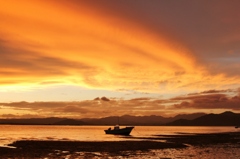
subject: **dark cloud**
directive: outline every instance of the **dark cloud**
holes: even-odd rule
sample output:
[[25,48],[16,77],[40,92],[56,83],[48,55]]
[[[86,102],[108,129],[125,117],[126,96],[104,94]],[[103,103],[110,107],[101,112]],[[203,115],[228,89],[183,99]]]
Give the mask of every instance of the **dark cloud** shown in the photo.
[[108,101],[106,102],[110,101],[110,99],[104,96],[100,98],[98,97],[97,97],[93,100],[97,101],[101,100],[104,101]]
[[[140,0],[136,3],[134,0],[122,1],[116,1],[106,0],[100,1],[90,0],[83,3],[93,6],[102,12],[126,19],[126,16],[128,20],[155,32],[156,35],[164,36],[167,40],[168,36],[177,41],[181,41],[181,45],[183,45],[187,48],[198,58],[199,62],[207,64],[209,71],[214,74],[223,72],[229,75],[239,75],[240,71],[239,67],[240,51],[240,37],[239,33],[240,23],[239,19],[240,15],[239,9],[240,7],[240,1],[236,0],[226,1],[228,0],[213,0],[209,1],[205,0],[201,1],[189,1],[185,0],[181,1],[167,1],[151,0],[151,2],[144,0]],[[173,45],[172,47],[177,47]]]
[[200,92],[204,94],[213,93],[224,93],[232,91],[230,90],[208,90],[206,91]]
[[89,110],[81,107],[82,106],[74,105],[66,105],[68,106],[60,107],[53,110],[57,112],[68,113],[77,113],[84,114],[88,112],[89,112]]
[[[75,118],[86,117],[91,117],[95,116],[102,117],[109,116],[109,114],[114,115],[122,115],[126,114],[133,115],[143,115],[147,114],[150,115],[154,114],[159,115],[160,111],[162,115],[165,109],[160,100],[150,100],[147,98],[128,100],[118,99],[111,100],[105,97],[99,98],[99,97],[94,100],[90,100],[71,102],[24,102],[26,101],[20,102],[4,103],[0,103],[1,106],[6,106],[10,109],[11,108],[15,110],[26,110],[30,111],[34,114],[38,114],[38,116],[51,116],[60,117],[65,116],[65,117],[69,116],[70,117],[74,116]],[[104,102],[98,102],[102,100]]]
[[5,118],[11,118],[9,119],[16,118],[44,118],[47,116],[42,116],[35,114],[26,114],[22,115],[14,114],[4,114],[0,115],[0,117]]
[[213,99],[218,98],[224,96],[226,96],[226,94],[216,93],[205,93],[207,94],[203,93],[205,94],[199,93],[191,93],[185,96],[180,96],[169,99],[173,101],[189,100],[201,100],[199,101],[206,99],[206,100],[209,99]]
[[99,99],[101,98],[98,97],[94,98],[94,100],[101,100]]
[[134,98],[130,100],[132,101],[147,101],[152,99],[153,98],[142,97],[140,98]]
[[237,91],[235,90],[230,89],[224,90],[218,90],[212,89],[214,90],[208,90],[197,93],[189,93],[188,96],[205,95],[203,94],[220,94],[218,93],[223,94],[234,93]]
[[[123,17],[128,17],[132,21],[139,23],[158,32],[162,32],[162,29],[166,30],[166,29],[170,32],[174,32],[176,35],[187,43],[192,45],[188,45],[196,51],[197,49],[201,49],[197,52],[203,54],[206,49],[210,49],[211,50],[218,49],[218,51],[212,51],[213,54],[207,56],[225,55],[219,50],[223,49],[225,50],[227,46],[221,46],[215,47],[228,36],[232,36],[235,32],[237,36],[238,34],[240,23],[238,18],[240,15],[239,9],[240,3],[238,0],[226,1],[227,0],[197,1],[167,1],[151,0],[151,2],[144,0],[140,0],[136,3],[137,2],[133,0],[123,1],[116,1],[106,0],[100,1],[90,0],[85,2],[84,2],[99,9],[103,12],[112,14],[116,16]],[[227,43],[227,45],[234,46],[239,48],[236,43]]]
[[0,103],[0,105],[9,106],[15,107],[18,108],[31,108],[35,109],[38,108],[36,109],[41,108],[52,108],[62,106],[67,106],[65,105],[69,103],[67,102],[30,102],[23,101],[19,102],[15,102],[5,103]]
[[101,100],[105,101],[109,101],[111,100],[106,97],[102,97]]
[[[29,116],[32,114],[37,114],[37,116],[42,116],[49,117],[53,116],[58,117],[71,117],[78,118],[98,116],[99,117],[105,117],[111,115],[126,115],[124,114],[133,115],[167,115],[176,115],[176,109],[179,113],[194,112],[213,110],[231,110],[240,111],[240,102],[239,89],[229,91],[231,92],[230,96],[228,90],[209,90],[201,92],[197,94],[186,95],[168,99],[162,99],[145,97],[129,99],[125,99],[111,98],[111,100],[106,97],[98,97],[93,100],[76,101],[68,102],[29,102],[21,101],[23,102],[0,103],[1,106],[0,109],[11,109],[19,111],[19,114],[16,114],[16,117],[20,117],[25,114]],[[10,114],[1,116],[5,118],[15,117]],[[232,95],[233,91],[236,94]]]
[[[226,90],[223,90],[219,91],[215,90],[209,90],[211,91],[206,91],[202,92],[199,94],[193,94],[185,96],[173,98],[170,100],[179,101],[181,102],[178,104],[174,104],[174,108],[180,109],[178,108],[185,109],[219,109],[236,110],[240,110],[240,106],[239,108],[240,103],[240,99],[239,95],[231,96],[230,96],[226,93],[230,91]],[[222,94],[220,93],[221,91],[222,93]]]

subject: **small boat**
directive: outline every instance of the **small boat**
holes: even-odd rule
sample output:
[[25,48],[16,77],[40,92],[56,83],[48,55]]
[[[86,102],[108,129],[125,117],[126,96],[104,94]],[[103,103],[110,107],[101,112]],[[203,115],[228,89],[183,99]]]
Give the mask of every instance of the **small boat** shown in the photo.
[[114,126],[114,129],[108,128],[110,129],[104,130],[106,134],[121,135],[130,135],[131,132],[134,127],[135,126],[128,126],[124,128],[120,128],[119,125],[115,125],[117,126]]

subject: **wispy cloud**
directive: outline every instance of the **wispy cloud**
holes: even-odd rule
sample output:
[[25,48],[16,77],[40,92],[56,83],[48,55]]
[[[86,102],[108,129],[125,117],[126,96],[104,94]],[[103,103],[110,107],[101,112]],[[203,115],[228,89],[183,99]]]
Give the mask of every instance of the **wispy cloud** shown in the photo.
[[42,1],[27,2],[23,1],[20,2],[16,1],[13,3],[7,2],[3,2],[1,6],[1,15],[4,19],[1,23],[1,32],[2,38],[0,46],[1,54],[1,74],[5,76],[0,82],[5,85],[7,84],[38,83],[43,83],[46,81],[58,81],[58,82],[75,84],[87,87],[109,89],[131,89],[139,91],[155,91],[167,90],[200,88],[204,89],[210,85],[215,88],[236,83],[239,79],[233,78],[224,83],[225,76],[221,74],[212,76],[208,72],[206,67],[197,62],[194,54],[180,42],[173,38],[167,36],[163,32],[154,32],[127,18],[123,19],[123,17],[116,14],[107,15],[99,9],[93,12],[90,4],[78,2],[75,8],[73,3],[62,1],[58,3]]
[[[211,109],[215,109],[236,110],[238,111],[239,110],[240,98],[239,93],[236,93],[236,91],[230,90],[210,90],[208,91],[204,91],[200,93],[196,93],[187,95],[188,96],[183,96],[172,98],[172,100],[180,102],[181,103],[175,104],[174,103],[174,108],[181,109],[204,109],[202,110]],[[229,96],[230,91],[231,92],[235,92],[234,95]]]
[[[210,110],[215,110],[216,112],[220,112],[226,110],[240,111],[239,107],[240,99],[238,90],[231,90],[230,92],[235,92],[229,95],[229,91],[229,90],[209,90],[198,93],[186,95],[168,99],[164,99],[145,97],[129,99],[122,99],[102,97],[100,98],[98,97],[92,100],[65,102],[22,102],[0,103],[2,105],[2,109],[8,109],[10,113],[12,109],[13,110],[18,110],[19,114],[18,116],[21,117],[25,115],[28,116],[32,115],[44,117],[68,117],[77,118],[92,117],[96,116],[99,117],[103,117],[113,115],[123,115],[127,114],[132,115],[155,115],[172,116],[180,113],[195,112],[207,112]],[[11,117],[11,114],[7,113],[2,113],[1,117]],[[176,114],[176,109],[178,110]]]
[[[239,95],[235,89],[240,87],[240,76],[239,33],[240,23],[238,19],[240,3],[236,1],[227,2],[222,1],[217,4],[213,1],[180,1],[173,2],[165,1],[113,1],[109,0],[99,1],[92,0],[84,1],[71,1],[63,0],[59,1],[23,0],[0,1],[0,88],[7,88],[4,93],[15,94],[21,92],[20,87],[24,87],[23,89],[39,87],[46,91],[35,91],[36,95],[54,94],[45,101],[30,94],[25,93],[21,95],[28,95],[31,101],[38,99],[43,102],[17,102],[21,97],[9,99],[10,103],[2,103],[5,116],[14,115],[18,116],[27,115],[46,116],[63,115],[76,117],[81,116],[89,117],[98,114],[99,116],[125,114],[141,115],[146,114],[172,114],[174,110],[188,111],[192,110],[227,109],[238,110]],[[71,95],[63,96],[62,92],[46,93],[49,89],[44,89],[56,84],[76,87],[67,91],[77,92],[75,88],[79,86],[92,91],[99,90],[118,92],[123,92],[115,98],[115,95],[103,97],[94,93],[88,93],[88,98],[77,102],[67,102],[73,99]],[[131,99],[123,97],[124,92],[131,94]],[[45,102],[52,99],[66,102]],[[78,99],[80,95],[74,95],[74,99]],[[93,99],[98,96],[95,101],[86,99]],[[187,94],[183,96],[176,96],[180,94]],[[166,95],[164,99],[158,98]],[[10,109],[16,113],[8,112]],[[9,94],[4,94],[3,99]]]

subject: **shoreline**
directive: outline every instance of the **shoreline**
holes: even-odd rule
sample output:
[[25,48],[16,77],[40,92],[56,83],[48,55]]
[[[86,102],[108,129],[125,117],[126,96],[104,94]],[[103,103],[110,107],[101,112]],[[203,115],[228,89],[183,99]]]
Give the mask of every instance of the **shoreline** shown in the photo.
[[126,155],[126,152],[133,154],[139,151],[143,152],[147,152],[150,150],[156,149],[177,148],[186,148],[187,146],[183,144],[179,143],[169,143],[154,141],[100,141],[102,142],[96,141],[57,141],[35,140],[20,140],[8,145],[17,148],[0,147],[0,158],[13,158],[17,157],[22,158],[53,158],[61,156],[68,154],[75,158],[80,154],[84,154],[85,157],[87,153],[88,154],[99,153],[104,154],[108,156],[122,156]]
[[103,158],[109,156],[120,156],[133,155],[139,153],[146,153],[152,150],[177,149],[185,149],[189,147],[204,147],[214,145],[220,145],[229,144],[234,145],[240,148],[240,132],[231,132],[227,133],[221,133],[199,134],[168,135],[156,135],[148,138],[130,137],[133,140],[121,141],[69,141],[35,140],[22,140],[16,141],[8,145],[15,148],[4,147],[0,147],[0,158],[59,158],[64,156],[68,158],[89,157],[100,156]]

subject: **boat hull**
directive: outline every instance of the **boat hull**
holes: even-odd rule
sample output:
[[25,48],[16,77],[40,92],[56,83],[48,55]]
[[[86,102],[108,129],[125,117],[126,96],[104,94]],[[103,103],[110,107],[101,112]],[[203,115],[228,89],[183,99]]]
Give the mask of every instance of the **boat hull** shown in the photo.
[[134,127],[133,126],[131,127],[127,127],[119,129],[108,130],[104,130],[106,134],[121,135],[130,135],[131,132]]

